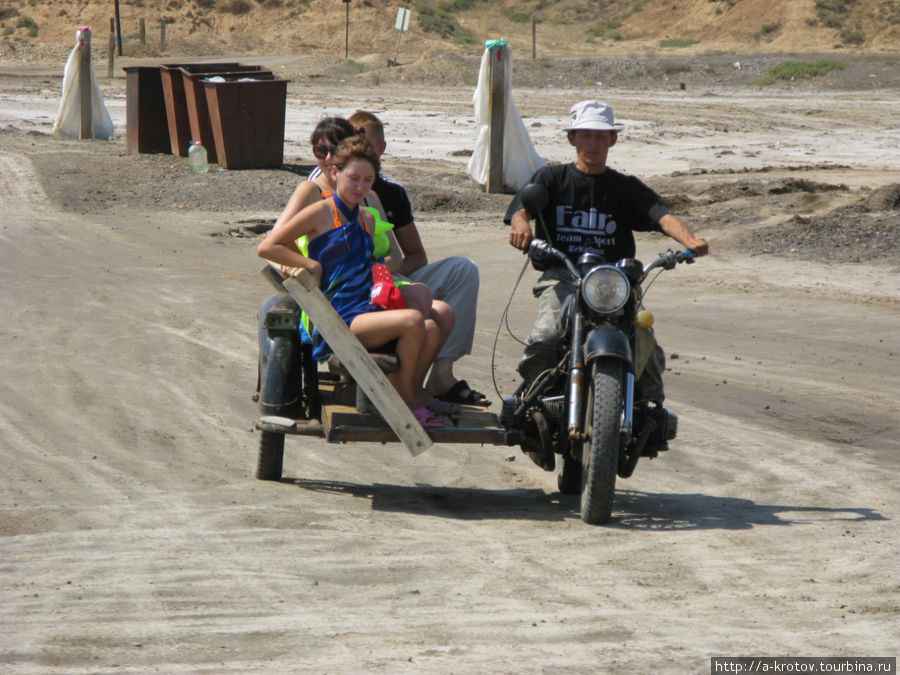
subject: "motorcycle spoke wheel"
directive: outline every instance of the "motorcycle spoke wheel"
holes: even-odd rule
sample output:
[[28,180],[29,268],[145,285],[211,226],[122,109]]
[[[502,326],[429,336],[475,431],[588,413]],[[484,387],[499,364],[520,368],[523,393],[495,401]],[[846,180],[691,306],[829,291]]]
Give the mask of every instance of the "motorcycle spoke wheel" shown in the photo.
[[582,446],[582,467],[581,516],[583,521],[590,524],[607,524],[611,518],[620,449],[620,424],[624,391],[624,365],[617,361],[600,359],[594,362],[593,371],[592,390],[585,407],[585,433],[588,439]]

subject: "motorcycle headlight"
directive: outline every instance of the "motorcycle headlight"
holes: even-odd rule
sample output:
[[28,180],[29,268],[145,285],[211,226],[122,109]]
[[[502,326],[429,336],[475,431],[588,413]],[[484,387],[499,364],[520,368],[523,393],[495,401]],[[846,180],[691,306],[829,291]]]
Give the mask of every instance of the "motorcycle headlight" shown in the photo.
[[607,266],[593,268],[584,278],[582,284],[582,295],[587,305],[596,312],[610,314],[620,310],[626,303],[629,296],[630,284],[624,273],[615,267]]

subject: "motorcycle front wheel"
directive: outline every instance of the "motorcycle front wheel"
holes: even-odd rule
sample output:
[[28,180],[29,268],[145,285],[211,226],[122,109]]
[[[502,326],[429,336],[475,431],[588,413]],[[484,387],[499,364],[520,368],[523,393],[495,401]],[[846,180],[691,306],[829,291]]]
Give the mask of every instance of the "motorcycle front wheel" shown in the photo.
[[590,524],[604,524],[609,522],[612,512],[620,447],[620,428],[624,387],[624,363],[613,359],[597,359],[593,365],[592,390],[589,394],[585,412],[584,430],[589,441],[582,444],[582,466],[581,515],[583,521]]

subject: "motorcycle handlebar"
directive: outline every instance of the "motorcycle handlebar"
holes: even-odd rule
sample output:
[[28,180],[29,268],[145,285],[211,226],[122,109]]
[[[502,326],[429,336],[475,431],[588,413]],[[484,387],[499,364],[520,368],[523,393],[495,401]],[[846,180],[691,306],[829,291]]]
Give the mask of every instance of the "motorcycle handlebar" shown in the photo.
[[[534,261],[539,264],[542,259],[552,258],[563,264],[572,274],[576,279],[580,279],[580,275],[575,265],[566,254],[540,239],[532,239],[526,254]],[[675,265],[692,259],[696,256],[690,249],[679,251],[668,250],[644,268],[643,275],[644,279],[654,268],[661,267],[668,270],[674,269]]]
[[566,254],[552,246],[545,241],[540,239],[533,239],[530,244],[528,249],[527,254],[533,261],[540,261],[540,259],[550,257],[554,258],[566,266],[576,279],[580,279],[580,275],[574,264]]
[[690,249],[681,251],[674,251],[670,250],[664,253],[657,259],[644,268],[644,278],[654,269],[658,267],[662,267],[667,270],[674,269],[675,265],[692,259],[696,256]]

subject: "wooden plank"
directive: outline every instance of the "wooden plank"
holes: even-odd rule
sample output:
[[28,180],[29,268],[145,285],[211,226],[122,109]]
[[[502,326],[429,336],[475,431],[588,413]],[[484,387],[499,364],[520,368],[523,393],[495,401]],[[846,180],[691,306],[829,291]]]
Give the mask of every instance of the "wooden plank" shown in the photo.
[[379,369],[366,350],[352,333],[319,289],[313,276],[304,270],[298,276],[284,280],[283,285],[301,308],[307,313],[331,348],[339,357],[356,382],[376,406],[386,422],[415,457],[432,446],[432,441],[385,375]]
[[[345,405],[325,404],[322,410],[322,424],[325,437],[330,443],[359,441],[388,443],[398,441],[396,436],[379,416],[359,413],[355,408]],[[434,442],[453,444],[458,443],[474,443],[500,445],[506,445],[506,433],[494,414],[482,408],[467,405],[452,421],[448,420],[448,425],[443,427],[430,427],[425,431]]]

